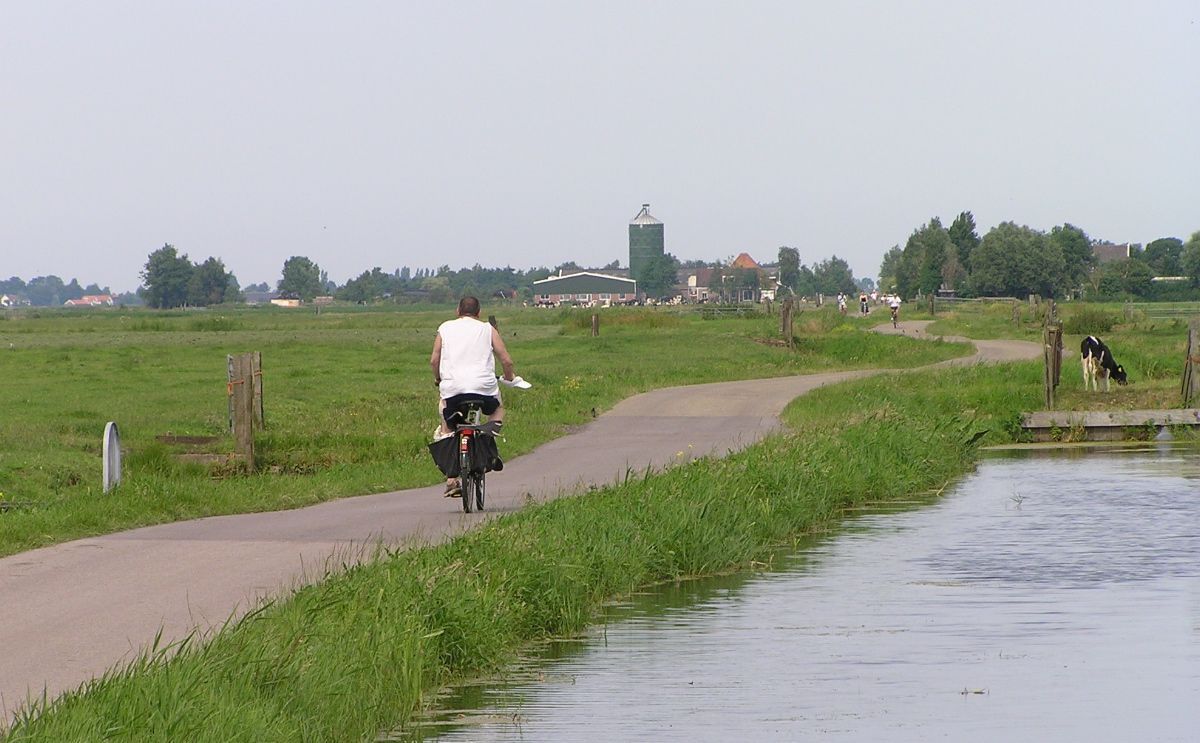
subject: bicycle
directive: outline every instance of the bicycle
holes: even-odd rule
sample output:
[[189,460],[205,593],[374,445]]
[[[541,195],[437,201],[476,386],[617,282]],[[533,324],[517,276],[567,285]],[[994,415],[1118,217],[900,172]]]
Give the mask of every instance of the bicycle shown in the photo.
[[486,466],[476,466],[475,439],[481,435],[490,435],[494,428],[483,421],[482,406],[477,402],[467,402],[463,408],[463,422],[455,425],[455,434],[458,438],[459,450],[459,486],[461,493],[463,511],[470,514],[473,509],[480,512],[484,510],[486,487]]

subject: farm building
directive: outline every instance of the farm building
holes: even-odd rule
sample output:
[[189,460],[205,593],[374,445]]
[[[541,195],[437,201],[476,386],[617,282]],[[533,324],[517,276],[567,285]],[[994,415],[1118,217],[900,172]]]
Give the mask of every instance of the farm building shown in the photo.
[[85,295],[77,299],[67,300],[63,305],[67,307],[82,307],[105,306],[110,306],[114,305],[114,301],[111,295],[105,294],[100,295]]
[[536,304],[543,305],[575,304],[582,305],[597,305],[627,303],[635,301],[637,297],[636,280],[589,272],[579,272],[545,279],[533,282],[533,297]]

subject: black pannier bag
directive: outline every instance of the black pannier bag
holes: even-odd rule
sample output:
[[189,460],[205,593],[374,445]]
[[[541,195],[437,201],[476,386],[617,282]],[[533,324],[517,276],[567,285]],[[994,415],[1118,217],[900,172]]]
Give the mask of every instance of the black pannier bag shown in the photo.
[[[449,478],[458,477],[460,473],[459,454],[459,435],[451,435],[427,445],[434,461],[443,475]],[[483,434],[478,434],[472,437],[471,455],[472,461],[472,471],[485,472],[502,469],[503,465],[494,436]]]

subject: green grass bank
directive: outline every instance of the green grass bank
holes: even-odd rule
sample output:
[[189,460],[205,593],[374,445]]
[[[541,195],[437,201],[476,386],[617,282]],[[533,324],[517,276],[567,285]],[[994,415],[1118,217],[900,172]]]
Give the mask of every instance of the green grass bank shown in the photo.
[[[336,498],[433,484],[441,479],[424,449],[438,416],[428,361],[436,326],[454,311],[340,307],[315,312],[274,308],[236,308],[201,311],[45,310],[0,313],[0,379],[4,379],[0,439],[0,555],[135,527],[213,515],[294,508]],[[705,319],[699,313],[668,310],[603,309],[600,338],[590,337],[590,313],[486,305],[483,312],[495,315],[520,372],[535,388],[505,395],[510,412],[504,455],[512,458],[562,434],[630,395],[663,386],[799,374],[841,368],[918,366],[970,352],[965,345],[921,343],[867,332],[868,323],[827,310],[799,314],[794,349],[781,347],[777,316]],[[226,355],[256,350],[263,352],[266,428],[256,436],[257,473],[249,475],[234,466],[186,461],[185,453],[220,454],[234,450],[226,425]],[[101,494],[101,435],[107,420],[117,421],[126,453],[123,483],[113,493]],[[172,443],[180,437],[211,438],[211,443],[186,449]]]
[[800,535],[835,523],[848,507],[939,489],[971,469],[981,443],[1008,441],[1018,412],[1038,404],[1040,372],[1036,363],[895,374],[819,389],[794,401],[785,412],[788,430],[722,460],[707,459],[580,496],[531,506],[439,546],[396,552],[302,590],[291,599],[262,609],[203,643],[187,643],[169,660],[161,652],[18,719],[3,741],[370,741],[379,731],[401,725],[441,684],[503,666],[524,642],[577,631],[595,618],[601,602],[646,584],[753,566]]

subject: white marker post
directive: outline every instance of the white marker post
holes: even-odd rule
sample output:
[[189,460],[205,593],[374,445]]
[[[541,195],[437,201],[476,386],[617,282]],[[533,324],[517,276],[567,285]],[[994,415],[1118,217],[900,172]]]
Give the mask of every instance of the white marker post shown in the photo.
[[119,432],[115,422],[110,421],[105,426],[102,449],[103,465],[103,492],[107,493],[114,487],[120,483],[121,477],[121,453]]

